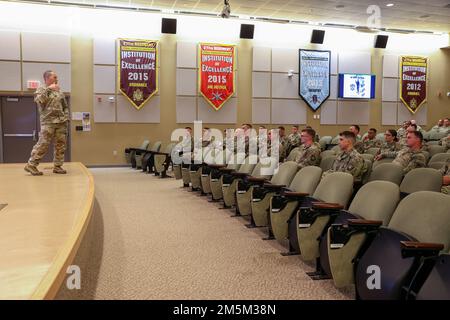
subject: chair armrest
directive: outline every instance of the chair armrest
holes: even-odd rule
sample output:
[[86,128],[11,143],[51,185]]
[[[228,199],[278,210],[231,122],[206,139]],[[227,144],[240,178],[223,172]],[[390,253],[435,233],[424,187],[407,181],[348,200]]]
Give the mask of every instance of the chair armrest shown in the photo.
[[224,164],[210,164],[209,167],[213,169],[218,169],[220,170],[221,168],[225,168],[228,166]]
[[244,177],[249,176],[249,174],[240,172],[230,172],[231,175],[237,177]]
[[444,249],[444,245],[437,243],[426,243],[411,241],[401,241],[400,243],[402,256],[403,258],[418,257],[429,257],[438,256],[439,252]]
[[315,221],[315,220],[321,216],[329,216],[333,222],[336,216],[337,217],[343,207],[342,205],[335,203],[312,202],[310,207],[301,207],[299,211],[299,228],[309,228]]
[[312,202],[312,208],[315,209],[334,210],[341,210],[345,207],[337,203],[333,203],[317,202]]
[[234,169],[223,167],[224,168],[219,168],[219,172],[220,171],[224,173],[230,173],[234,171]]
[[283,193],[284,196],[290,198],[300,198],[309,196],[309,194],[308,193],[296,192],[288,191]]
[[348,224],[332,224],[330,227],[330,249],[338,249],[343,247],[350,239],[354,234],[360,233],[371,234],[377,231],[382,224],[382,221],[375,220],[353,219],[348,219]]
[[360,226],[363,227],[370,227],[368,226],[378,227],[382,225],[382,221],[376,220],[355,219],[348,219],[348,223],[349,227],[354,227],[356,228]]
[[257,183],[263,183],[268,181],[264,178],[251,177],[253,176],[249,177],[248,177],[247,181]]
[[268,183],[265,183],[263,186],[263,188],[272,189],[276,189],[278,190],[286,187],[286,185],[276,185]]

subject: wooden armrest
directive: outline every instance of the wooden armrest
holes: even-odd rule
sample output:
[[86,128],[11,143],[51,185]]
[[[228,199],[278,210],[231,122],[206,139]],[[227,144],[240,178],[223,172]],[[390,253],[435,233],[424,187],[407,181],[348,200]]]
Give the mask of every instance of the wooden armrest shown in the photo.
[[281,189],[286,187],[286,185],[276,185],[268,183],[266,183],[262,186],[265,188],[276,189]]
[[312,207],[315,209],[326,209],[339,210],[344,209],[344,206],[341,205],[337,203],[333,203],[317,202],[312,202]]
[[232,177],[233,176],[242,177],[248,176],[248,175],[247,173],[237,172],[231,172]]
[[288,191],[290,192],[284,192],[284,194],[283,195],[287,197],[305,197],[310,195],[307,193],[298,192],[294,192]]
[[223,167],[225,168],[219,168],[220,171],[229,173],[234,171],[234,169]]
[[435,250],[440,251],[444,249],[444,245],[443,244],[435,243],[428,243],[409,241],[401,241],[401,247],[407,249],[418,249]]
[[228,166],[224,164],[210,164],[209,167],[216,169],[226,168]]
[[382,221],[376,220],[355,219],[348,219],[348,225],[362,226],[367,225],[376,226],[380,226],[382,225]]
[[265,182],[268,181],[264,178],[250,177],[249,177],[248,180],[250,182]]

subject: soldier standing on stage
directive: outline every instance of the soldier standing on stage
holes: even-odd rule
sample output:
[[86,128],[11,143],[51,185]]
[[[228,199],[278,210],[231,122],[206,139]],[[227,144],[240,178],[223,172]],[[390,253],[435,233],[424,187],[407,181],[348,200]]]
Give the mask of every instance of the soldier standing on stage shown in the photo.
[[67,136],[69,116],[69,109],[65,97],[58,84],[58,79],[55,72],[50,70],[45,72],[43,76],[45,83],[36,90],[34,100],[37,104],[40,117],[41,129],[38,141],[32,150],[30,159],[24,169],[33,175],[42,175],[43,173],[36,168],[47,152],[50,144],[54,139],[54,165],[53,172],[57,174],[66,174],[67,172],[62,168],[67,141]]

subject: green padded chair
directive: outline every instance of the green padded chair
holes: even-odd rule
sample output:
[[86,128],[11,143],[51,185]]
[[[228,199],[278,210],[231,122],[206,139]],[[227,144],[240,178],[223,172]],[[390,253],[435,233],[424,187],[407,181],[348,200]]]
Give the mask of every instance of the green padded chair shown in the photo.
[[231,154],[231,157],[228,158],[228,163],[226,167],[222,169],[221,168],[211,171],[209,178],[209,183],[211,188],[212,200],[215,201],[222,200],[223,198],[222,186],[223,182],[222,177],[224,174],[236,171],[240,168],[245,158],[245,154]]
[[430,158],[430,159],[436,154],[443,153],[445,152],[445,148],[444,146],[436,145],[430,145],[429,147],[428,145],[428,150]]
[[443,162],[445,163],[450,156],[449,153],[436,153],[438,154],[434,154],[429,161],[428,164],[429,165],[435,162]]
[[438,170],[430,168],[417,168],[408,172],[405,176],[400,186],[400,191],[403,197],[409,194],[414,193],[420,191],[429,191],[440,192],[442,184],[442,175]]
[[287,196],[296,193],[298,197],[301,194],[308,195],[312,195],[320,181],[322,173],[321,168],[314,166],[307,166],[298,171],[289,186],[288,191],[284,192],[280,195],[272,197],[269,210],[270,214],[270,227],[275,239],[282,243],[288,238],[288,221],[293,214],[299,203],[299,200],[293,197]]
[[167,175],[167,171],[171,163],[171,154],[173,149],[175,145],[175,143],[170,143],[164,148],[163,152],[157,153],[154,154],[154,161],[155,175],[159,175],[162,178],[168,177]]
[[374,161],[373,164],[373,168],[374,168],[381,164],[386,163],[392,163],[394,159],[395,158],[383,158],[380,160]]
[[[319,257],[319,240],[322,233],[330,222],[330,215],[319,215],[314,221],[309,221],[305,217],[308,211],[299,210],[295,216],[297,238],[298,244],[292,247],[298,247],[302,259],[308,261],[313,261]],[[316,209],[320,209],[320,202],[335,204],[334,208],[345,208],[347,205],[353,192],[353,184],[354,180],[352,174],[341,172],[334,172],[325,176],[321,181],[311,197],[319,202]]]
[[[136,153],[136,169],[143,169],[145,164],[146,166],[148,161],[152,156],[153,158],[153,154],[159,152],[162,144],[161,141],[156,141],[149,150],[137,150]],[[150,166],[150,171],[152,170],[153,162],[152,160]]]
[[403,178],[403,168],[397,164],[389,163],[383,163],[373,168],[369,178],[369,182],[381,180],[382,181],[388,181],[393,183],[399,186]]
[[298,147],[294,148],[293,148],[286,159],[286,161],[294,161],[296,157],[299,153],[300,152],[300,148]]
[[[417,274],[417,269],[426,261],[425,256],[431,259],[435,256],[448,251],[450,246],[450,196],[441,193],[426,191],[419,191],[409,195],[400,202],[386,227],[381,226],[376,232],[376,236],[358,260],[355,270],[355,288],[359,298],[363,300],[397,300],[406,298],[404,288],[408,289],[411,275]],[[375,265],[382,271],[379,280],[379,289],[375,290],[366,284],[371,281],[373,273],[367,272],[368,268]]]
[[279,192],[283,188],[288,186],[291,182],[298,170],[298,166],[296,162],[292,161],[288,161],[280,165],[278,172],[274,174],[269,182],[258,186],[254,186],[252,192],[252,201],[251,203],[252,219],[256,227],[269,226],[269,210],[271,197]]
[[136,160],[135,158],[136,150],[147,150],[149,144],[149,140],[144,140],[141,145],[140,147],[134,148],[126,148],[125,151],[125,155],[126,161],[127,163],[132,165],[133,168],[137,167],[136,166]]
[[[354,284],[354,264],[357,259],[357,254],[365,243],[371,239],[371,235],[368,221],[381,221],[375,225],[381,225],[386,226],[389,222],[400,200],[400,193],[398,185],[387,181],[372,181],[363,186],[354,197],[348,210],[340,212],[334,221],[332,226],[327,229],[326,236],[321,239],[320,250],[321,267],[332,276],[335,286],[339,288]],[[349,219],[363,219],[366,220],[359,225],[349,223]],[[335,235],[340,234],[345,235],[345,243]]]
[[236,205],[236,188],[239,181],[241,181],[243,177],[250,175],[253,171],[256,165],[258,159],[256,155],[253,155],[246,158],[245,159],[243,164],[239,168],[236,172],[230,172],[222,175],[221,180],[221,185],[224,204],[225,207],[231,207]]
[[326,157],[321,159],[320,166],[323,172],[330,170],[333,164],[336,159],[336,155],[332,156],[330,155]]
[[319,146],[320,145],[322,150],[325,150],[327,145],[330,144],[333,138],[334,137],[328,136],[324,136],[320,138],[318,144],[319,142]]
[[374,156],[375,156],[379,153],[380,149],[381,148],[377,148],[375,147],[373,148],[369,148],[366,152],[366,154],[370,154]]
[[237,213],[243,216],[247,216],[251,215],[251,203],[252,197],[253,183],[247,180],[251,179],[249,178],[264,179],[267,181],[271,178],[272,175],[265,174],[263,170],[265,166],[259,161],[255,166],[250,177],[247,177],[241,181],[238,181],[236,188],[236,195]]

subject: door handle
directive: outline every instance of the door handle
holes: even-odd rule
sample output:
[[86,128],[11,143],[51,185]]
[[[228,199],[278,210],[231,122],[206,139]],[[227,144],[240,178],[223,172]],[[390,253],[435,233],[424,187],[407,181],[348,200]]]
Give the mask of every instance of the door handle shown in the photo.
[[4,137],[32,137],[35,135],[33,134],[4,134]]

